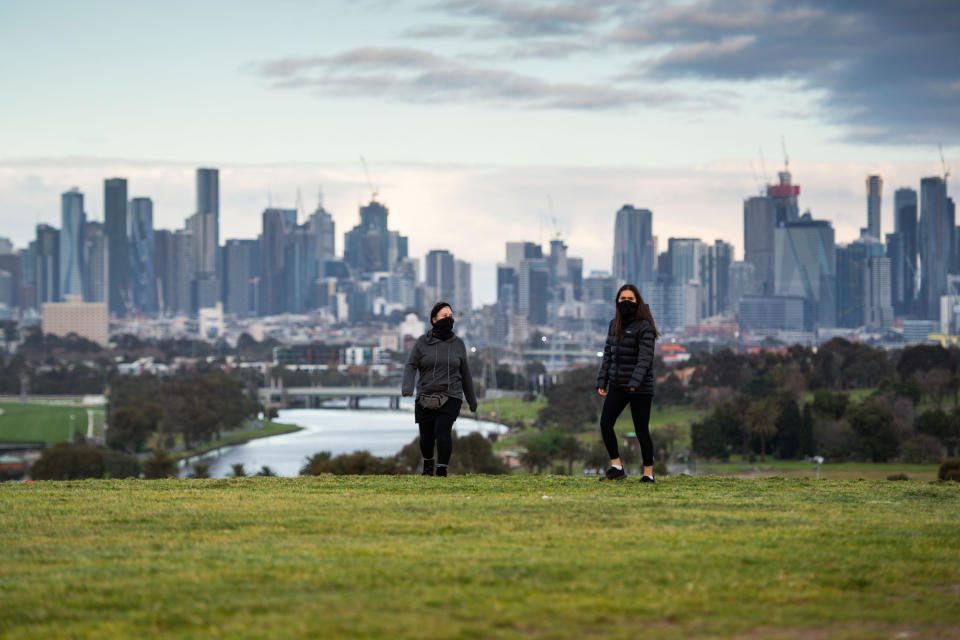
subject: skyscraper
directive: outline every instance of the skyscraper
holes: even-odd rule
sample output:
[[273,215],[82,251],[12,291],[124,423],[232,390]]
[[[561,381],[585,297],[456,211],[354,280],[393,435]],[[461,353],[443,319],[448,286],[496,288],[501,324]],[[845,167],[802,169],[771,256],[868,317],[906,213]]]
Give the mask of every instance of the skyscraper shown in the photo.
[[168,304],[168,309],[175,313],[184,314],[190,313],[194,310],[193,297],[193,284],[196,274],[195,270],[196,260],[194,254],[195,244],[192,231],[188,229],[182,229],[174,232],[173,237],[171,278],[169,285],[171,295]]
[[637,209],[627,203],[616,214],[614,236],[613,274],[619,281],[637,284],[652,281],[655,252],[652,234],[652,212],[647,209]]
[[668,238],[668,252],[670,256],[671,270],[671,279],[674,284],[701,284],[701,260],[708,246],[698,238]]
[[730,266],[733,261],[733,245],[717,239],[713,245],[707,246],[701,257],[700,268],[700,280],[702,286],[701,309],[700,313],[701,317],[709,317],[726,312],[729,308]]
[[58,301],[67,295],[83,295],[84,251],[86,216],[84,210],[83,195],[76,187],[62,194],[62,209],[59,254],[59,296]]
[[83,297],[86,302],[93,302],[106,303],[108,299],[109,277],[108,241],[103,223],[97,222],[88,222],[86,226],[84,250],[84,286]]
[[170,230],[156,229],[154,233],[154,253],[153,262],[157,283],[156,287],[158,300],[157,307],[159,312],[166,313],[171,309],[172,291],[172,284],[174,280],[173,270],[174,252],[174,236]]
[[134,307],[138,312],[152,314],[157,311],[156,273],[154,263],[155,248],[153,222],[153,206],[150,198],[140,197],[131,200],[128,211],[128,226],[130,269],[129,277]]
[[787,171],[778,172],[779,184],[775,185],[769,185],[767,189],[767,196],[770,201],[776,225],[780,226],[787,222],[799,220],[799,213],[798,198],[800,191],[800,186],[791,183],[791,174]]
[[954,251],[954,228],[955,222],[947,204],[946,184],[941,177],[929,177],[921,179],[919,229],[918,240],[921,268],[921,279],[918,311],[922,318],[939,322],[940,296],[946,293],[947,276]]
[[899,188],[894,193],[894,224],[899,246],[898,260],[891,264],[891,286],[896,314],[907,315],[915,312],[917,290],[916,285],[918,270],[917,264],[918,252],[918,227],[917,192],[909,188]]
[[127,227],[127,180],[122,178],[105,179],[104,188],[104,223],[107,240],[108,256],[108,307],[111,314],[123,317],[126,313],[126,302],[129,298],[129,285],[128,281],[129,259]]
[[521,259],[518,275],[518,311],[526,318],[528,323],[532,325],[545,325],[548,320],[549,267],[546,258]]
[[437,300],[444,300],[452,304],[456,286],[455,261],[454,257],[448,250],[432,250],[425,256],[425,283],[434,290]]
[[329,260],[335,259],[335,224],[331,214],[324,209],[321,201],[312,215],[311,213],[309,220],[310,229],[316,240],[316,253],[317,259],[320,265]]
[[868,268],[869,248],[867,244],[862,242],[853,242],[848,245],[836,247],[837,298],[836,307],[836,327],[855,328],[863,326],[866,320],[866,292],[869,286],[869,273]]
[[240,316],[256,315],[256,305],[257,301],[254,295],[259,274],[259,258],[260,246],[256,240],[244,239],[231,239],[226,241],[224,251],[224,274],[225,288],[224,311]]
[[388,208],[376,201],[371,201],[369,204],[360,208],[360,223],[344,234],[344,261],[357,273],[364,276],[377,272],[389,272],[394,263],[407,257],[407,239],[396,232],[391,232],[388,228]]
[[60,298],[59,291],[59,279],[60,273],[59,264],[60,232],[55,228],[45,224],[39,224],[36,229],[37,234],[34,255],[34,274],[36,286],[36,308],[40,309],[43,303],[58,302]]
[[836,261],[834,231],[829,221],[812,219],[808,213],[795,222],[786,222],[775,230],[775,295],[780,296],[798,296],[810,300],[817,323],[821,327],[836,327]]
[[462,260],[455,260],[454,265],[454,279],[455,285],[454,308],[462,315],[466,315],[472,311],[472,287],[471,264]]
[[262,228],[260,254],[261,260],[261,274],[259,314],[264,315],[277,315],[285,312],[286,308],[284,279],[287,236],[296,225],[296,210],[288,210],[268,207],[262,214]]
[[196,213],[213,214],[213,245],[215,249],[219,244],[219,170],[214,168],[197,168],[196,173],[196,194],[197,200]]
[[743,217],[745,262],[752,264],[755,270],[755,277],[762,296],[772,296],[774,291],[774,230],[776,226],[776,213],[769,198],[765,196],[756,196],[745,199],[743,207]]
[[544,258],[542,248],[539,244],[531,242],[506,242],[506,264],[519,273],[520,261],[524,259]]
[[867,214],[868,221],[867,232],[869,236],[878,240],[882,239],[881,232],[881,200],[883,181],[879,175],[871,175],[866,178],[867,196]]

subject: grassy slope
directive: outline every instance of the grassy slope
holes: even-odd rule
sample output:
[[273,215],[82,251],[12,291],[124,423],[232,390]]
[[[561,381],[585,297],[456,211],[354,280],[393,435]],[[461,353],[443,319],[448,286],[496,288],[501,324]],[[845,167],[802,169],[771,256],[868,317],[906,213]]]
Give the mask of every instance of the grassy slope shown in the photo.
[[[70,434],[70,415],[74,415],[74,432],[86,435],[88,422],[87,409],[83,407],[40,404],[0,403],[3,413],[0,417],[0,441],[18,442],[23,441],[40,441],[50,443],[68,439]],[[96,435],[100,435],[104,412],[102,408],[94,408]]]
[[956,637],[960,632],[960,536],[960,484],[934,485],[912,482],[850,482],[670,477],[653,486],[556,477],[452,477],[448,479],[405,477],[248,478],[235,480],[97,481],[0,485],[0,582],[16,587],[0,589],[0,638],[44,637],[419,638],[707,638],[793,638]]

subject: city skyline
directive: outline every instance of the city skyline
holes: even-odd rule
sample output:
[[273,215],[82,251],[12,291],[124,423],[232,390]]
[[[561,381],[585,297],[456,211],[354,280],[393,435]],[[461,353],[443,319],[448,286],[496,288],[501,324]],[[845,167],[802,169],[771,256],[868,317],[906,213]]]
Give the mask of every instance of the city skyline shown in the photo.
[[[626,203],[654,211],[657,235],[732,240],[740,257],[739,214],[741,199],[770,181],[789,154],[791,171],[805,189],[802,206],[834,223],[838,243],[854,240],[863,221],[863,178],[876,173],[885,179],[881,230],[893,229],[890,193],[942,172],[937,145],[942,142],[947,163],[957,166],[960,132],[957,73],[959,8],[952,2],[929,2],[920,9],[892,3],[803,3],[789,6],[746,0],[692,2],[505,3],[492,0],[460,0],[441,2],[284,3],[257,5],[167,3],[163,6],[54,3],[39,5],[9,3],[0,8],[0,54],[18,63],[0,68],[0,83],[13,89],[0,125],[0,218],[6,235],[23,245],[39,223],[59,224],[54,201],[72,186],[80,186],[91,220],[103,220],[99,181],[110,175],[128,178],[131,196],[152,198],[157,227],[173,228],[195,211],[194,167],[221,168],[217,239],[252,237],[263,208],[295,206],[298,187],[308,212],[319,188],[339,228],[347,228],[371,193],[359,157],[367,157],[371,181],[404,233],[414,239],[411,256],[442,247],[475,264],[478,303],[495,298],[493,270],[498,258],[494,244],[474,241],[484,229],[508,227],[513,240],[551,237],[554,217],[565,238],[580,243],[586,270],[608,269],[612,220],[602,226],[593,221]],[[456,214],[461,235],[440,232],[435,220]]]

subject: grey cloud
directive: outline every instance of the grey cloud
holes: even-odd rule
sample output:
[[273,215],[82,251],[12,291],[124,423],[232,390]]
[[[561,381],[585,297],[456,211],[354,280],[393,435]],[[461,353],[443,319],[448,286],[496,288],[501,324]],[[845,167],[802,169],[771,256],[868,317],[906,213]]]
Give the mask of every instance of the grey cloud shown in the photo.
[[[274,88],[291,90],[308,89],[327,96],[384,97],[415,103],[466,102],[488,104],[510,104],[530,108],[588,110],[604,110],[640,106],[674,105],[678,108],[694,108],[717,105],[714,97],[691,97],[665,90],[653,91],[596,84],[548,82],[534,77],[498,69],[475,67],[415,50],[363,49],[326,57],[287,58],[255,64],[251,68]],[[391,59],[391,54],[400,52],[401,60]]]
[[960,3],[950,1],[892,2],[832,2],[783,4],[756,0],[705,0],[691,6],[670,8],[624,25],[612,36],[617,42],[642,49],[655,45],[668,47],[668,51],[651,62],[637,64],[635,77],[644,76],[656,79],[687,77],[734,81],[785,78],[794,78],[810,89],[823,92],[821,116],[846,128],[846,140],[869,143],[905,144],[958,141],[960,133],[960,35]]
[[531,37],[580,33],[585,27],[598,23],[606,17],[604,12],[586,4],[573,2],[524,3],[495,0],[450,0],[433,5],[437,9],[455,15],[483,19],[489,24],[477,32],[486,36]]
[[445,38],[452,38],[465,35],[468,31],[466,27],[462,25],[450,24],[427,24],[409,28],[404,31],[402,35],[408,38],[422,39]]

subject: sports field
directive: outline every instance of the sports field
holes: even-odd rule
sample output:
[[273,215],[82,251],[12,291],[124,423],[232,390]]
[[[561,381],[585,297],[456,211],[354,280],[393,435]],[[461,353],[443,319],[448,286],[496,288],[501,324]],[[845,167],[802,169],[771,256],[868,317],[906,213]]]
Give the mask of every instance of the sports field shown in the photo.
[[0,485],[0,638],[209,638],[786,638],[960,638],[960,483],[665,477],[655,485],[601,483],[587,478],[522,476],[452,478],[323,476],[304,478],[9,483]]
[[1,402],[0,410],[0,441],[13,442],[44,442],[50,444],[71,438],[71,435],[87,435],[91,419],[93,436],[102,436],[105,412],[102,407],[89,408],[59,404]]

